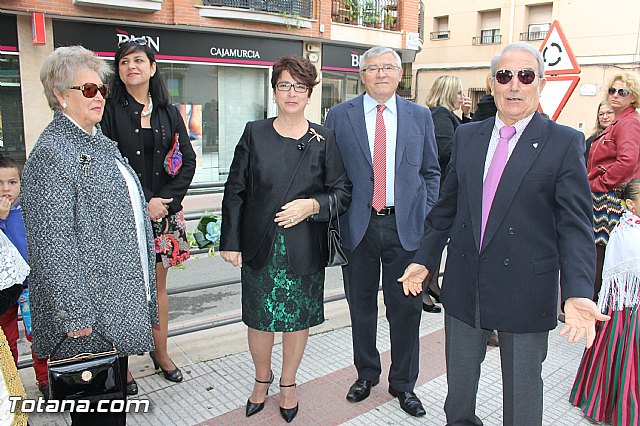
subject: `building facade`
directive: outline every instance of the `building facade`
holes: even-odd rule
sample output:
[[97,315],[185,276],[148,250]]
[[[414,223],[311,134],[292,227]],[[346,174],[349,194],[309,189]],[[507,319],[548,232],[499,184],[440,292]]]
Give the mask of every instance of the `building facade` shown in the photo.
[[640,2],[625,0],[612,0],[605,3],[594,0],[556,0],[552,1],[518,0],[478,0],[463,2],[445,2],[434,0],[423,0],[424,12],[425,40],[414,64],[414,75],[413,96],[417,103],[424,104],[428,91],[436,77],[442,74],[454,74],[462,79],[465,91],[472,97],[474,108],[478,99],[485,94],[485,80],[489,72],[490,59],[510,42],[525,41],[539,49],[552,23],[558,20],[581,69],[579,82],[556,121],[591,134],[596,121],[596,111],[607,90],[606,84],[609,77],[620,70],[640,70]]
[[[309,120],[320,123],[331,106],[358,95],[363,90],[358,75],[359,55],[373,45],[385,45],[397,50],[409,71],[420,44],[418,21],[420,4],[418,0],[132,0],[75,0],[29,1],[18,0],[0,3],[0,152],[23,161],[51,117],[39,80],[39,71],[43,60],[55,47],[80,44],[111,61],[120,42],[143,36],[156,53],[159,69],[167,83],[172,101],[182,113],[199,160],[194,183],[225,181],[235,146],[247,121],[277,115],[270,84],[270,66],[280,57],[293,54],[307,56],[320,71],[321,83],[314,90],[307,114]],[[39,14],[44,14],[44,26],[38,27]]]

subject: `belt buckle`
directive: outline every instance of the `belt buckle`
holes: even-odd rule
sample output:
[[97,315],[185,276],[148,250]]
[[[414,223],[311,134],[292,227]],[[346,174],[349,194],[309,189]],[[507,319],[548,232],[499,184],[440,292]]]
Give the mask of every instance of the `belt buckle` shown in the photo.
[[388,209],[384,208],[379,211],[377,211],[374,209],[375,214],[378,216],[385,216],[387,214],[386,211]]

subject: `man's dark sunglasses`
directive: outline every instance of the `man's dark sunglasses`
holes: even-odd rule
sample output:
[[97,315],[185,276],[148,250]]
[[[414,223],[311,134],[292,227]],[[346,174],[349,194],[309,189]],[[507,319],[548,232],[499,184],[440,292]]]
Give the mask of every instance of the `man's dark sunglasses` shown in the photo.
[[[535,71],[528,69],[517,70],[517,76],[519,81],[523,84],[527,85],[532,84],[536,77]],[[497,82],[501,84],[506,84],[510,82],[514,76],[514,72],[512,70],[505,69],[501,70],[498,70],[494,76]]]
[[73,89],[81,91],[84,97],[89,98],[94,98],[97,94],[99,90],[103,98],[106,98],[108,91],[108,86],[106,85],[99,86],[94,83],[86,83],[81,86],[72,86],[68,89]]
[[126,39],[118,43],[118,48],[119,48],[126,44],[130,43],[134,43],[140,45],[146,45],[148,40],[144,37],[140,37],[138,38]]
[[629,90],[624,88],[616,89],[614,87],[610,87],[608,90],[608,94],[612,96],[617,93],[620,97],[627,97],[630,93],[630,91]]

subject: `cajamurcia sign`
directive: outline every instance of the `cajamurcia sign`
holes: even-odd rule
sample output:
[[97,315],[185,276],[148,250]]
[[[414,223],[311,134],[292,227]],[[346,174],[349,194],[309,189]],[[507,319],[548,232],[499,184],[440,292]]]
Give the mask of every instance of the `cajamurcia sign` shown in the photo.
[[260,51],[232,48],[220,48],[215,46],[210,48],[210,52],[211,56],[223,58],[229,57],[238,58],[261,59]]

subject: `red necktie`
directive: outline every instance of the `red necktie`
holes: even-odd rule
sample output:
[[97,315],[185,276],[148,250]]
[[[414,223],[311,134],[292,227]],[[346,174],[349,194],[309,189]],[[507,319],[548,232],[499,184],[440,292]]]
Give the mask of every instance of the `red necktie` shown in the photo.
[[482,246],[482,242],[488,217],[496,191],[507,161],[509,148],[508,143],[511,138],[515,135],[516,131],[515,127],[511,126],[503,126],[499,131],[499,141],[497,145],[483,185],[482,211],[481,234],[480,246]]
[[383,112],[387,107],[384,105],[377,105],[376,123],[374,141],[373,165],[374,177],[374,187],[372,203],[372,207],[377,211],[382,210],[386,204],[386,130],[383,118]]

